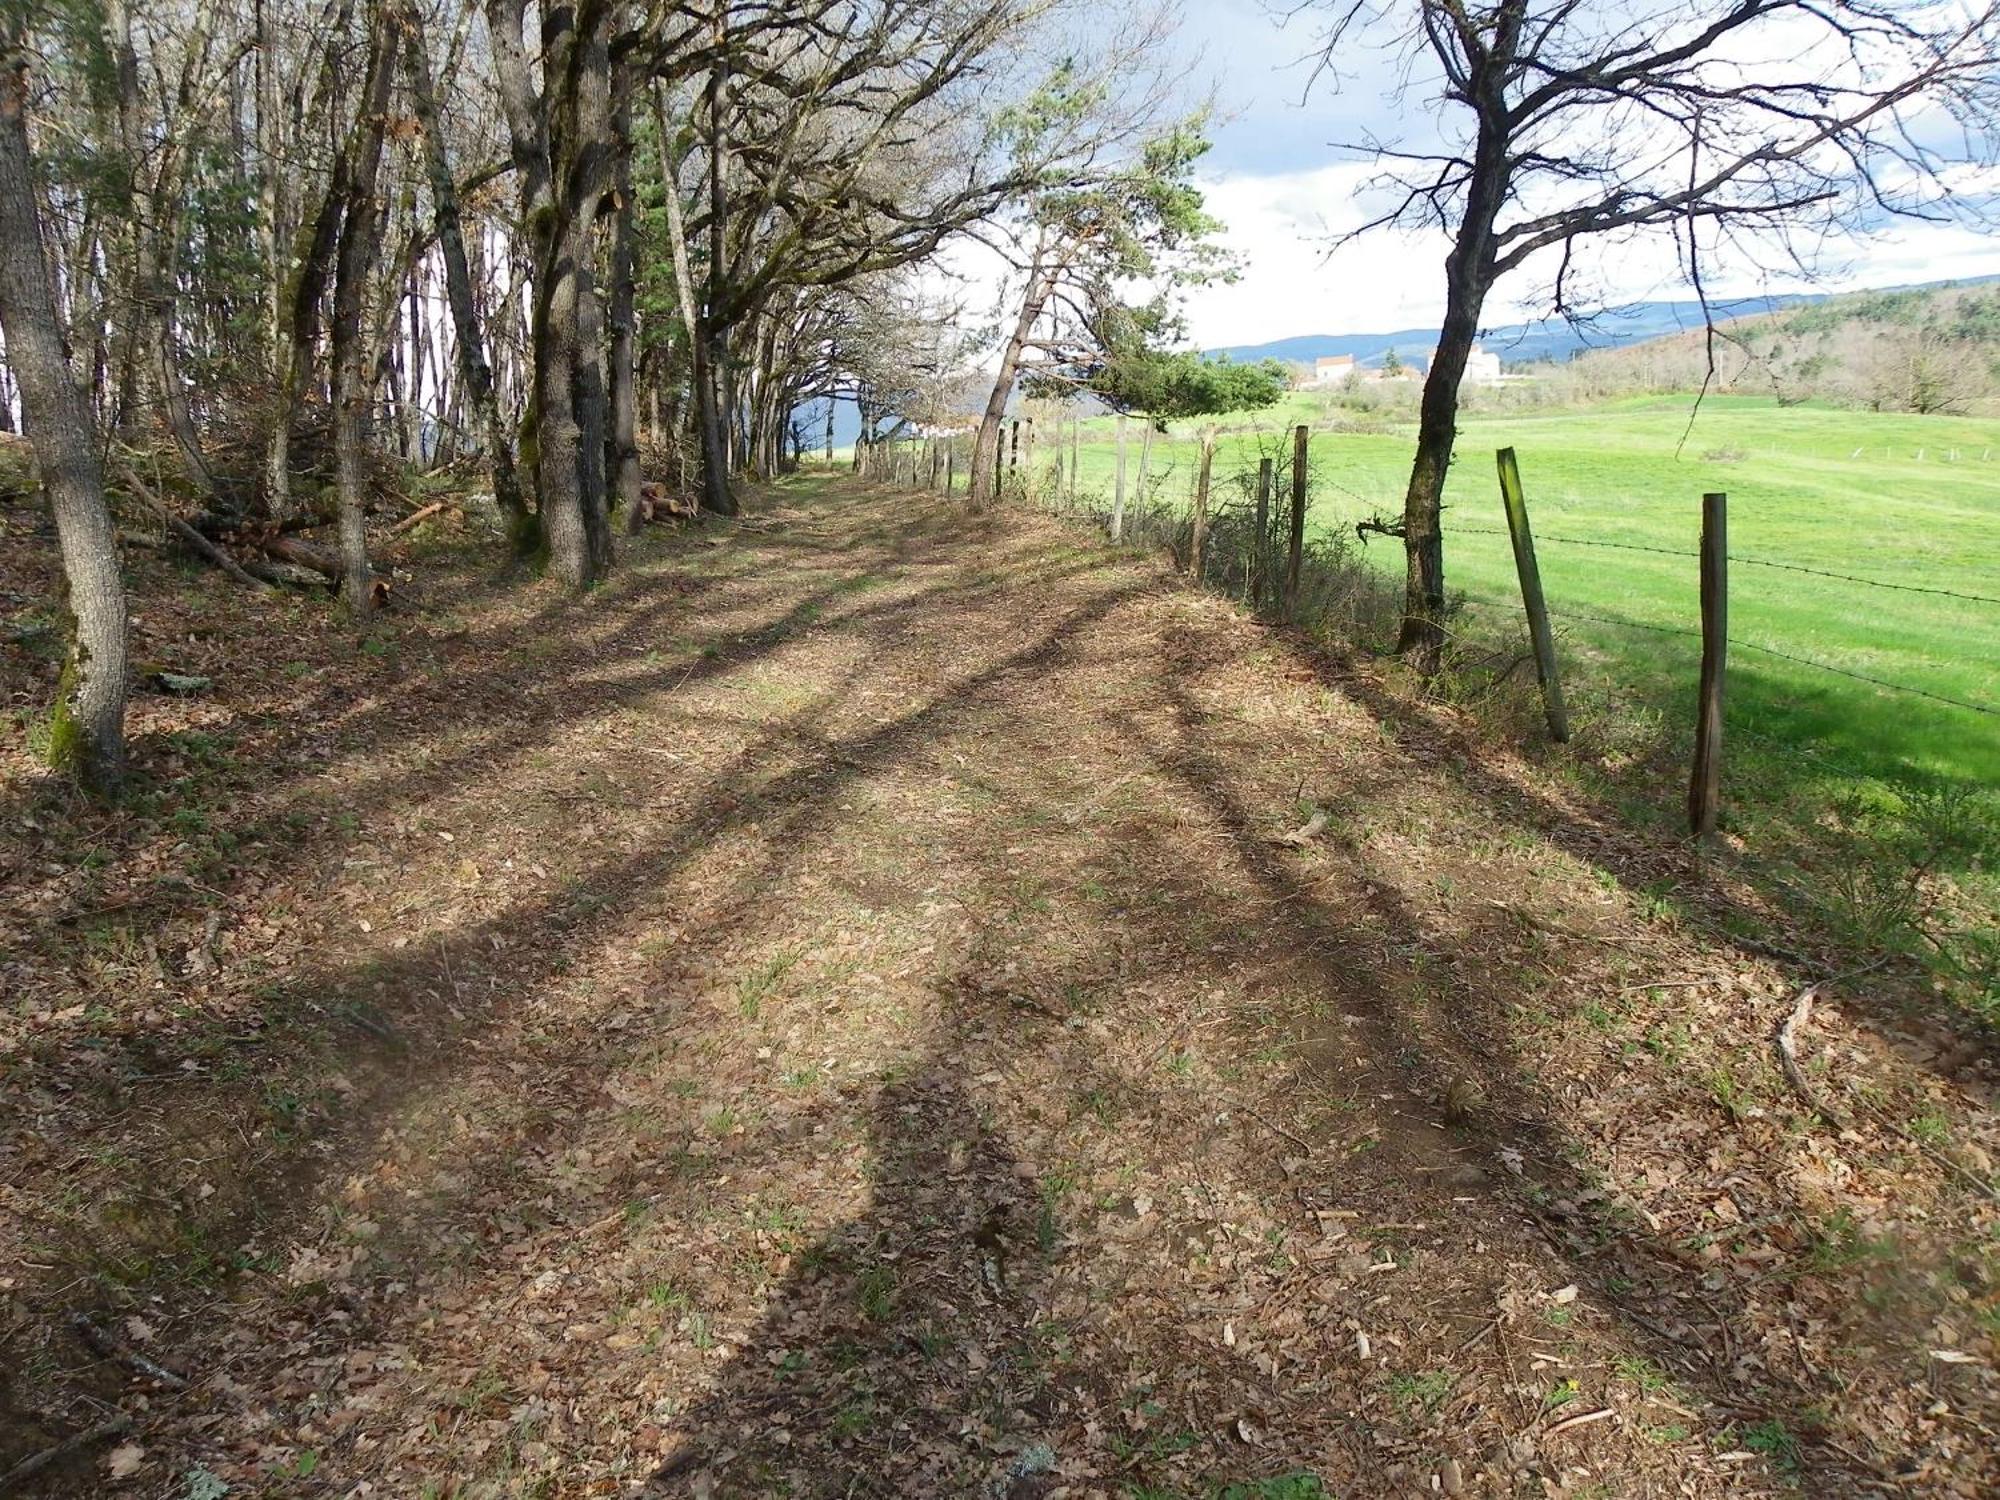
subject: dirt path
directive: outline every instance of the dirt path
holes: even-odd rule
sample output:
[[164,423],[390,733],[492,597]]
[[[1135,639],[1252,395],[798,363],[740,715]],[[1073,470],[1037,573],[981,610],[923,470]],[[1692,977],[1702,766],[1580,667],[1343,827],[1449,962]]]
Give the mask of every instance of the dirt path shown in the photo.
[[[835,488],[780,494],[727,540],[658,546],[594,602],[510,613],[473,592],[436,604],[373,692],[329,682],[314,717],[239,715],[252,852],[176,919],[197,971],[77,1064],[49,1010],[16,1055],[5,1136],[17,1275],[7,1462],[115,1407],[136,1421],[119,1446],[53,1472],[60,1493],[284,1495],[1189,1496],[1341,1496],[1977,1493],[1994,1477],[1991,1217],[1903,1136],[1815,1129],[1771,1065],[1768,1029],[1791,995],[1779,970],[1698,939],[1639,878],[1684,874],[1679,854],[1635,848],[1527,778],[1432,751],[1366,678],[1323,672],[1228,607],[1045,522]],[[1968,1150],[1992,1120],[1862,1022],[1829,1007],[1812,1037],[1891,1114],[1937,1100]],[[175,1392],[86,1351],[47,1311],[65,1305],[191,1378]],[[191,914],[211,898],[229,913],[210,976]],[[85,985],[160,990],[129,951]]]

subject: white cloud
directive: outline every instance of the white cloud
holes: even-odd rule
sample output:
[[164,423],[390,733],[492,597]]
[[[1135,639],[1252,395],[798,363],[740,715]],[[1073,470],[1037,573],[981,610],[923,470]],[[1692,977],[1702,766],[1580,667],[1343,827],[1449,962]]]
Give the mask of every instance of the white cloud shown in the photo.
[[[1204,184],[1208,207],[1228,226],[1223,240],[1243,263],[1238,282],[1195,290],[1187,299],[1188,320],[1195,343],[1206,348],[1266,342],[1296,335],[1380,332],[1436,326],[1442,312],[1446,239],[1441,232],[1385,229],[1335,249],[1337,233],[1365,218],[1365,185],[1376,169],[1351,161],[1294,173],[1225,177]],[[1801,275],[1776,246],[1743,246],[1704,255],[1704,282],[1711,298],[1884,286],[2000,274],[2000,239],[1960,226],[1904,220],[1872,236],[1830,241],[1819,258],[1817,281]],[[1658,236],[1595,244],[1580,259],[1578,285],[1589,287],[1595,305],[1693,297],[1671,238]],[[1496,286],[1485,313],[1489,325],[1548,316],[1547,287],[1555,268],[1554,254]]]
[[1190,332],[1201,347],[1263,342],[1299,334],[1376,331],[1435,324],[1443,308],[1442,263],[1447,243],[1440,234],[1386,230],[1335,249],[1336,235],[1364,217],[1357,201],[1375,168],[1350,161],[1303,172],[1257,177],[1229,177],[1204,185],[1208,208],[1228,226],[1223,242],[1241,259],[1242,273],[1237,282],[1195,290],[1187,304]]

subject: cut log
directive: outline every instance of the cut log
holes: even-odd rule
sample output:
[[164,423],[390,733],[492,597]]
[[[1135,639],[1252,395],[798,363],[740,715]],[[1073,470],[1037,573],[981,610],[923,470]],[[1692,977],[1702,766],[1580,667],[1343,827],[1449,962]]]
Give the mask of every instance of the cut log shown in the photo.
[[342,576],[341,564],[336,555],[314,544],[293,536],[281,535],[259,538],[258,545],[265,555],[275,561],[312,570],[337,584]]

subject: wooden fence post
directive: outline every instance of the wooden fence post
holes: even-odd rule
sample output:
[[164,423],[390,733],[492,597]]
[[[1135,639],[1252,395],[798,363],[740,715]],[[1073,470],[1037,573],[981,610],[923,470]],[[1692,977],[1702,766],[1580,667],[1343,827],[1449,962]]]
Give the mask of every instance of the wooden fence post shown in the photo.
[[1267,564],[1269,555],[1269,511],[1273,485],[1274,461],[1267,456],[1260,459],[1257,480],[1254,541],[1250,564],[1252,571],[1251,595],[1254,606],[1261,606],[1266,583]]
[[1727,579],[1726,494],[1712,493],[1703,496],[1700,556],[1700,600],[1702,631],[1702,649],[1695,749],[1689,795],[1689,829],[1698,838],[1713,836],[1719,821],[1724,696],[1727,638]]
[[1298,424],[1294,430],[1291,512],[1289,518],[1289,542],[1284,595],[1287,615],[1296,608],[1301,572],[1307,498],[1310,427],[1306,424]]
[[1081,419],[1080,415],[1072,418],[1071,431],[1069,477],[1069,498],[1072,509],[1076,504],[1079,492],[1080,432]]
[[1126,468],[1128,419],[1126,413],[1120,412],[1117,420],[1115,484],[1111,528],[1111,541],[1117,542],[1122,540],[1122,527],[1126,496]]
[[1515,450],[1509,447],[1497,451],[1497,465],[1505,513],[1518,573],[1549,730],[1554,741],[1565,744],[1569,737],[1565,703],[1558,675],[1554,646]]
[[955,467],[955,447],[947,446],[945,454],[944,481],[944,493],[947,498],[951,497],[954,491]]
[[1216,442],[1215,430],[1211,427],[1203,430],[1200,436],[1200,455],[1193,510],[1189,570],[1190,575],[1198,584],[1202,578],[1203,549],[1209,504],[1212,466]]

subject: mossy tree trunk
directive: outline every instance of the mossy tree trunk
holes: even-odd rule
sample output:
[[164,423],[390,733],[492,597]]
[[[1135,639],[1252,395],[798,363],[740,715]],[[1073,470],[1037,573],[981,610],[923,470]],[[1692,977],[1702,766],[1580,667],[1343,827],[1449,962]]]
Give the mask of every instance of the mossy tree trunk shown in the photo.
[[353,130],[351,156],[354,165],[342,208],[335,271],[330,353],[333,369],[333,417],[343,601],[351,617],[365,628],[374,607],[365,529],[369,436],[373,391],[372,368],[363,331],[365,294],[378,257],[381,221],[376,194],[394,61],[393,20],[386,0],[377,0],[370,8],[365,82]]
[[72,378],[47,267],[26,118],[31,81],[20,37],[9,37],[0,64],[0,328],[22,401],[24,430],[34,449],[58,533],[72,624],[50,738],[50,762],[95,791],[115,789],[125,769],[124,719],[127,685],[127,616],[114,535],[89,408]]

